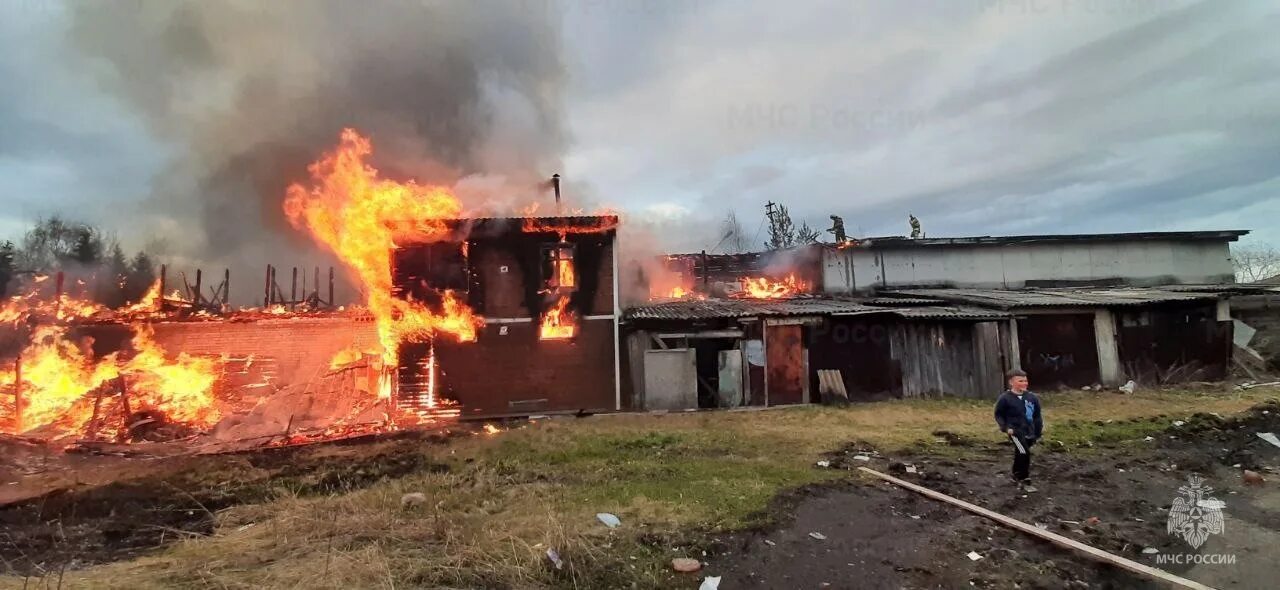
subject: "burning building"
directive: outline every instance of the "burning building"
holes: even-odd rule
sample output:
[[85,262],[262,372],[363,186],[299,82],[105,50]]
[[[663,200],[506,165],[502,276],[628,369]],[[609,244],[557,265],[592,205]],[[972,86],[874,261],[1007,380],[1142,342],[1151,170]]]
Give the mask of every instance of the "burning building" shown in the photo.
[[459,219],[450,221],[445,239],[425,240],[405,235],[394,250],[394,294],[400,299],[436,304],[452,293],[481,319],[471,338],[429,338],[399,343],[397,401],[407,406],[429,405],[440,397],[457,402],[464,416],[494,416],[613,410],[619,408],[617,252],[615,246],[617,216],[587,216]]
[[264,309],[235,310],[224,304],[229,272],[213,306],[200,295],[164,297],[161,279],[143,302],[118,311],[64,295],[58,279],[56,293],[18,296],[0,310],[0,320],[13,327],[0,353],[12,362],[0,374],[0,431],[43,439],[125,442],[143,440],[262,441],[266,444],[384,430],[457,416],[472,417],[617,410],[620,406],[616,215],[494,218],[468,216],[450,188],[384,178],[367,161],[373,146],[355,131],[346,130],[338,146],[310,166],[310,182],[290,185],[281,207],[291,222],[337,256],[359,282],[364,301],[347,309],[333,307],[332,287],[327,301],[320,297],[319,269],[312,276],[314,293],[298,298],[296,276],[286,299],[268,266]]
[[1039,388],[1116,387],[1131,379],[1143,384],[1222,379],[1231,370],[1234,329],[1244,329],[1247,344],[1252,328],[1233,326],[1230,297],[1268,297],[1270,290],[1229,285],[1232,269],[1228,245],[1248,232],[1225,231],[947,238],[875,238],[773,252],[727,255],[688,254],[667,256],[662,262],[672,279],[651,293],[652,301],[625,311],[628,406],[638,409],[680,409],[952,395],[987,398],[1002,390],[1005,370],[1025,369]]

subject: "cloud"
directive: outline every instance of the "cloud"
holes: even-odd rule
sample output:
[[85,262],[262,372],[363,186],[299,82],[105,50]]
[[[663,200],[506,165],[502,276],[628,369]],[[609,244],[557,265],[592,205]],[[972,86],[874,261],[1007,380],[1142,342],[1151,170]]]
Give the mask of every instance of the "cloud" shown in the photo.
[[[771,2],[707,2],[678,17],[665,15],[659,28],[635,24],[642,45],[631,48],[645,66],[628,68],[627,80],[587,87],[571,95],[575,149],[597,185],[615,187],[618,199],[643,205],[677,189],[710,209],[737,208],[743,216],[761,211],[766,199],[788,203],[794,215],[817,221],[834,212],[863,234],[905,233],[907,212],[919,215],[932,235],[1070,231],[1138,231],[1211,219],[1226,226],[1252,228],[1278,241],[1277,228],[1244,214],[1242,207],[1277,197],[1244,189],[1276,177],[1271,160],[1280,149],[1280,138],[1270,131],[1280,119],[1280,48],[1270,40],[1280,19],[1271,5],[1165,1],[1108,3],[1032,0],[1025,2],[815,2],[781,11]],[[759,165],[776,171],[773,183],[740,185],[741,172]],[[569,42],[571,52],[589,51]],[[600,25],[611,17],[594,15]]]
[[[828,214],[840,214],[855,235],[904,234],[907,212],[920,217],[929,235],[1090,232],[1231,228],[1255,229],[1253,240],[1280,243],[1279,188],[1280,48],[1273,40],[1280,12],[1273,4],[1174,0],[994,0],[810,1],[783,6],[769,0],[492,0],[463,6],[431,1],[394,3],[392,12],[366,15],[335,2],[310,11],[253,7],[247,3],[168,3],[145,6],[147,12],[29,2],[6,6],[0,25],[0,75],[8,82],[0,92],[0,199],[0,229],[17,227],[16,219],[60,211],[99,215],[139,243],[192,226],[182,220],[205,219],[202,238],[230,244],[243,228],[275,228],[275,184],[300,173],[346,118],[375,130],[376,149],[400,172],[451,181],[495,209],[537,195],[536,180],[559,170],[572,206],[596,202],[621,209],[674,252],[714,247],[726,212],[735,210],[745,233],[755,235],[766,200],[785,203],[799,221],[826,228]],[[248,248],[242,259],[260,260],[274,249]],[[260,194],[259,206],[243,207],[240,193]]]

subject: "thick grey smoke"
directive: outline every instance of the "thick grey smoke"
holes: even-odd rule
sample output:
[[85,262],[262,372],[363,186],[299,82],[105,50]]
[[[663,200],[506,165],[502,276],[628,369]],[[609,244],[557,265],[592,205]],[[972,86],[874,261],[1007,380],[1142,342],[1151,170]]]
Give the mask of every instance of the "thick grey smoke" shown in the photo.
[[152,207],[171,223],[164,233],[165,257],[214,268],[232,267],[235,303],[246,304],[261,290],[261,271],[268,262],[281,266],[327,264],[332,261],[287,224],[280,206],[287,184],[305,178],[307,164],[335,144],[342,127],[354,127],[373,138],[376,164],[387,174],[452,185],[462,179],[490,194],[537,190],[538,182],[556,170],[567,139],[560,106],[564,71],[553,5],[540,2],[448,2],[393,0],[367,3],[333,0],[277,2],[217,1],[79,3],[74,8],[72,37],[102,84],[139,112],[157,137],[175,147],[179,157],[153,184]]

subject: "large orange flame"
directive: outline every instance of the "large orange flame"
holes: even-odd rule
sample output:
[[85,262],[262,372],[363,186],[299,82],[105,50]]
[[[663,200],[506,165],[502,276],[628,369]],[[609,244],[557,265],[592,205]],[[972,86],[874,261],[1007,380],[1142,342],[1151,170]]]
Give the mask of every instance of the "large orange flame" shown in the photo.
[[174,360],[167,359],[164,350],[155,342],[152,329],[146,325],[139,325],[131,344],[137,353],[120,369],[129,378],[130,398],[147,407],[163,411],[168,419],[204,428],[213,426],[221,416],[212,394],[213,384],[218,379],[217,364],[213,359],[196,357],[181,352]]
[[[4,412],[11,415],[5,422],[8,432],[19,433],[41,425],[58,422],[70,430],[79,431],[90,417],[82,412],[71,413],[72,406],[87,393],[119,374],[113,359],[96,364],[86,355],[84,350],[66,337],[65,327],[49,325],[37,328],[19,360],[7,362],[0,374],[0,383],[15,387],[15,396],[20,396],[23,406],[19,414],[14,398],[14,406],[4,405]],[[22,382],[16,383],[20,369]]]
[[126,314],[132,314],[154,312],[160,310],[161,288],[161,282],[157,278],[148,289],[142,298],[136,303],[127,306],[120,311]]
[[291,185],[287,191],[283,209],[295,227],[308,229],[314,238],[334,252],[361,280],[368,308],[377,323],[383,364],[387,367],[397,367],[397,343],[403,340],[419,340],[439,332],[451,333],[461,341],[473,340],[481,320],[449,290],[444,293],[440,309],[431,309],[422,303],[393,297],[392,255],[397,239],[411,237],[416,241],[441,241],[450,237],[449,221],[462,215],[462,204],[449,188],[421,185],[413,181],[399,182],[379,177],[379,172],[365,161],[373,152],[370,141],[352,129],[344,129],[336,149],[310,166],[311,186]]
[[544,313],[540,327],[540,339],[563,339],[572,338],[576,332],[576,325],[572,313],[567,310],[569,298],[566,294],[558,299],[557,303]]
[[70,296],[66,293],[56,294],[50,293],[48,288],[42,284],[49,278],[43,275],[34,278],[31,289],[28,293],[11,297],[0,309],[0,323],[18,323],[32,316],[60,321],[89,318],[108,311],[106,307],[91,301]]
[[764,298],[768,299],[793,297],[808,291],[804,282],[799,280],[792,274],[784,279],[775,281],[764,277],[754,278],[747,277],[742,279],[742,295],[753,298]]
[[[135,354],[126,361],[120,361],[115,353],[95,360],[87,349],[87,342],[75,342],[70,339],[65,326],[47,325],[38,327],[18,361],[7,361],[0,373],[0,383],[11,392],[0,406],[0,423],[4,432],[19,434],[42,426],[55,425],[56,434],[80,433],[93,416],[93,405],[88,398],[111,380],[123,375],[128,381],[128,396],[133,410],[154,410],[162,413],[170,420],[204,428],[212,426],[221,416],[212,392],[218,374],[217,361],[180,354],[175,360],[168,359],[152,337],[150,327],[138,326],[132,341]],[[20,411],[16,404],[19,398],[23,401]]]

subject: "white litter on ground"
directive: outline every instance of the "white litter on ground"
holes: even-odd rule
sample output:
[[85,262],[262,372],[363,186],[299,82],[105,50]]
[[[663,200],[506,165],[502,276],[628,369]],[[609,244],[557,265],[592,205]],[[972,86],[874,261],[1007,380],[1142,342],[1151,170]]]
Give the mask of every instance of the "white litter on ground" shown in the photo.
[[1273,433],[1268,432],[1264,433],[1260,432],[1256,433],[1258,437],[1275,446],[1280,448],[1280,439]]
[[620,519],[615,515],[608,513],[598,513],[595,517],[609,528],[617,528],[621,523]]

